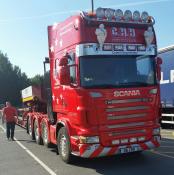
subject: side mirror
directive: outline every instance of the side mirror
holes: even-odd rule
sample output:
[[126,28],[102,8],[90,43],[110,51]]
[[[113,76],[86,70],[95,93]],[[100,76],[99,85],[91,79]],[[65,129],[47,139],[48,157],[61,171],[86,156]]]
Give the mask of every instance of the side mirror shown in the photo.
[[157,65],[161,65],[163,61],[162,62],[162,58],[158,57],[157,56],[156,61]]
[[157,74],[157,78],[159,82],[161,79],[161,69],[162,59],[159,57],[157,57],[156,60]]
[[59,62],[59,75],[58,73],[60,84],[63,85],[70,85],[70,69],[68,65],[68,59],[65,55],[65,57],[61,58]]
[[66,56],[62,57],[59,61],[59,66],[67,66],[68,64],[68,58],[69,57]]

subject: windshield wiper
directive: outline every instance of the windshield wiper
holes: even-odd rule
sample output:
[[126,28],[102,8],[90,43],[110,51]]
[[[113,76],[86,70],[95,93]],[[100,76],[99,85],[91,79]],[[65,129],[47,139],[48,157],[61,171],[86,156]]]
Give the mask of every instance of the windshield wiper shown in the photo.
[[126,86],[145,86],[152,85],[144,82],[128,82],[126,83],[121,83],[117,84],[123,86],[125,85]]
[[101,84],[97,85],[89,85],[83,86],[86,88],[113,88],[117,86],[118,85],[110,84]]
[[106,84],[92,85],[84,85],[85,88],[114,88],[129,87],[144,86],[148,86],[153,84],[149,84],[144,82],[126,82],[128,83],[124,83],[110,84]]

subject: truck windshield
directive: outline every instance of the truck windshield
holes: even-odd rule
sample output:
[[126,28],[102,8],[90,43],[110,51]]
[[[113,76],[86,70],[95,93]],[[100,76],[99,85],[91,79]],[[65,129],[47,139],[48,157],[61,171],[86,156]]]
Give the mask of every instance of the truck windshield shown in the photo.
[[155,62],[153,58],[154,57],[146,56],[108,56],[82,56],[84,57],[80,57],[80,75],[81,85],[82,87],[91,88],[104,88],[125,87],[129,87],[150,86],[156,84],[155,67]]

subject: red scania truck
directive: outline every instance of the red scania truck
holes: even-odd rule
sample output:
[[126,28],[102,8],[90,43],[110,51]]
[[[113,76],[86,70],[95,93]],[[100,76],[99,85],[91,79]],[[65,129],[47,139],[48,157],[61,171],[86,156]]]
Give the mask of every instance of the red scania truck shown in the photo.
[[[23,113],[23,126],[25,122],[29,133],[36,142],[48,146],[52,143],[57,145],[58,153],[65,162],[70,162],[73,155],[88,158],[104,156],[133,152],[139,152],[157,147],[159,146],[160,136],[160,128],[159,121],[161,113],[160,110],[160,92],[159,85],[161,60],[157,57],[157,48],[155,32],[153,27],[155,20],[145,12],[141,14],[137,11],[133,13],[127,9],[126,11],[102,8],[98,8],[94,13],[82,12],[75,16],[70,17],[63,22],[48,27],[49,56],[44,63],[50,63],[50,81],[51,85],[47,92],[47,103],[42,98],[42,92],[34,90],[34,87],[28,87],[22,91],[24,103],[28,103],[32,109]],[[44,113],[44,109],[44,104],[47,104],[47,113]]]

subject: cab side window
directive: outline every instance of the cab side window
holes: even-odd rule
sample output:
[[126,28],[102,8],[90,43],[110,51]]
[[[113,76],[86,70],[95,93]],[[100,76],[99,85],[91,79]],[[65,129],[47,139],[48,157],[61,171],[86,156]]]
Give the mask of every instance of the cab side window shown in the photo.
[[77,83],[76,72],[76,71],[75,56],[73,52],[71,53],[69,53],[69,63],[68,64],[70,68],[70,76],[71,82],[72,84],[76,84]]

